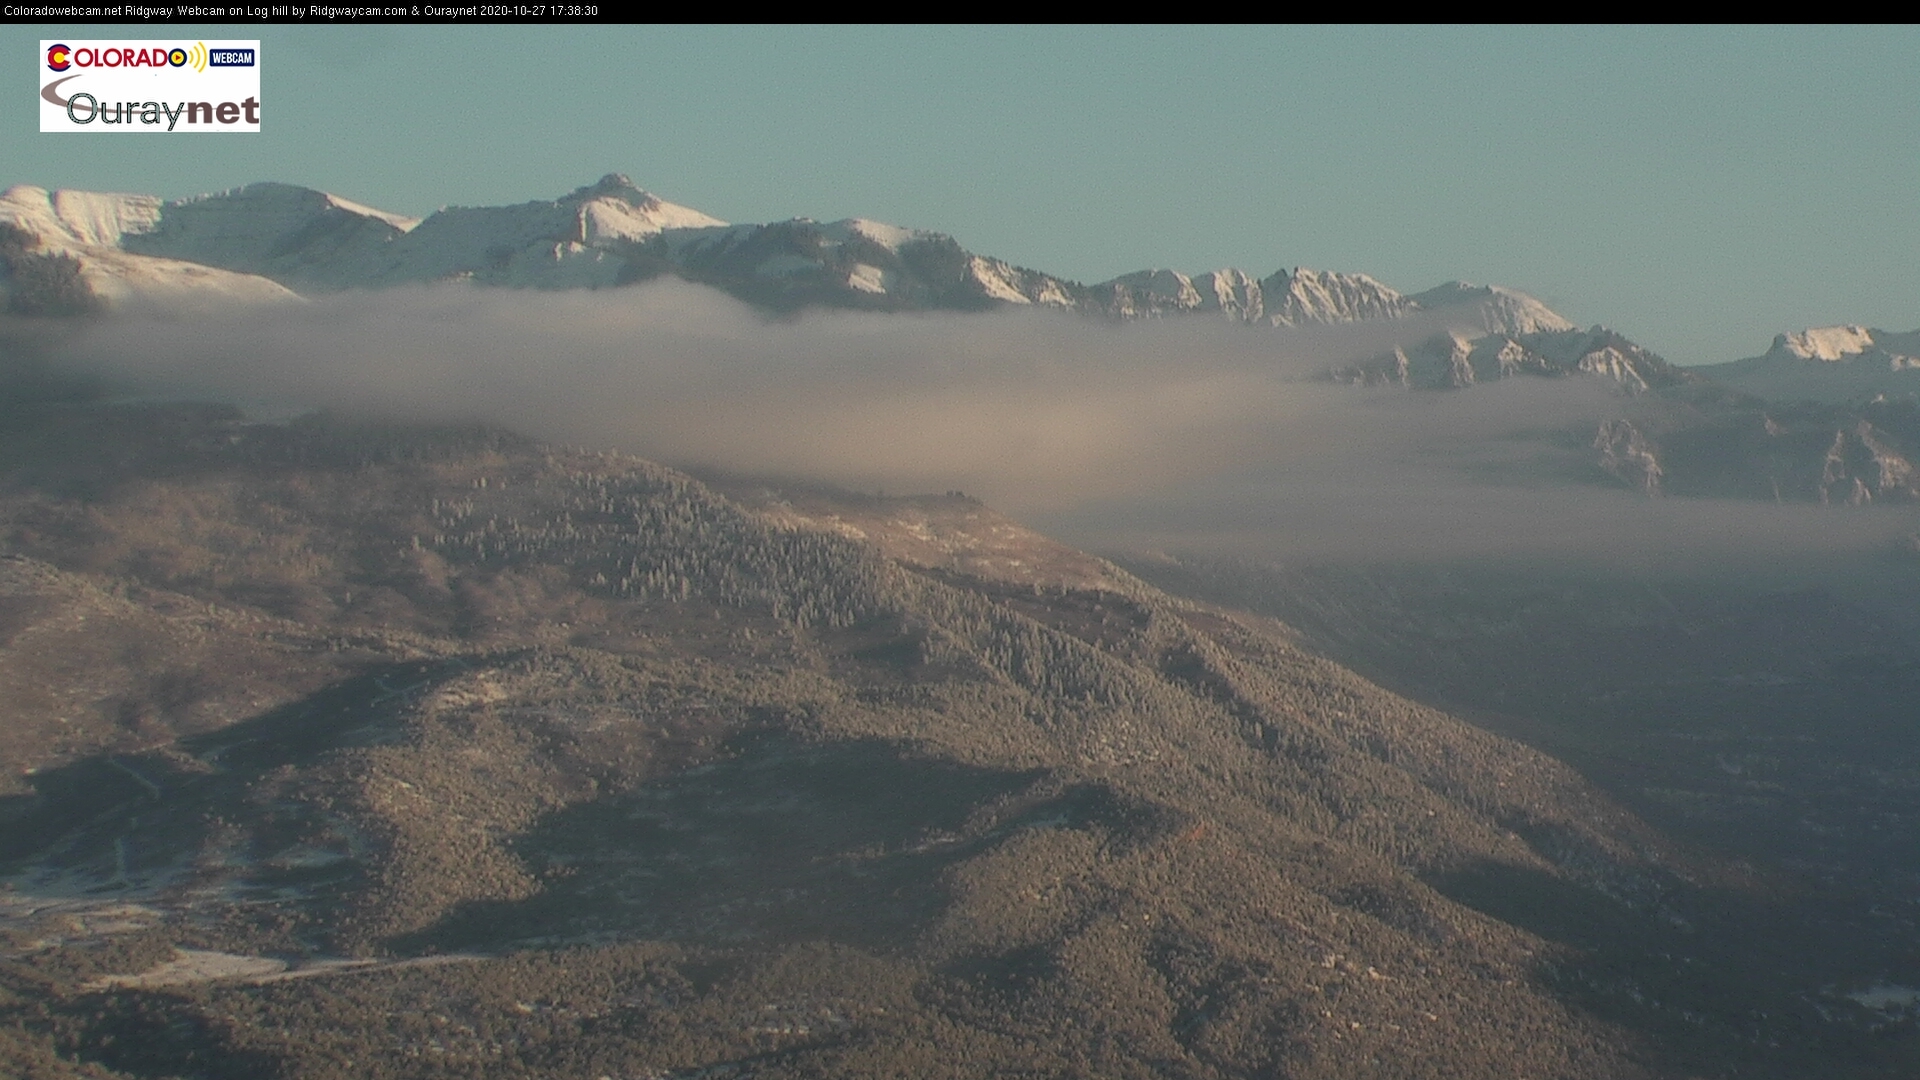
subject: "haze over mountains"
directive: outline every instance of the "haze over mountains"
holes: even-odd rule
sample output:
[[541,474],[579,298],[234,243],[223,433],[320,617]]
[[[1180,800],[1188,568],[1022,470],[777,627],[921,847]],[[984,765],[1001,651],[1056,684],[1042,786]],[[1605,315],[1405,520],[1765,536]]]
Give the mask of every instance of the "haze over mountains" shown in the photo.
[[[1704,369],[1678,369],[1644,346],[1600,327],[1581,330],[1523,292],[1455,282],[1407,295],[1360,273],[1144,270],[1087,286],[968,251],[948,236],[862,220],[733,225],[656,197],[614,174],[559,198],[504,207],[448,208],[418,221],[289,184],[263,183],[187,200],[13,187],[0,197],[23,266],[73,259],[79,303],[104,302],[125,315],[50,348],[69,363],[157,393],[239,394],[282,403],[377,405],[393,415],[493,418],[552,437],[612,443],[658,458],[743,472],[790,472],[890,490],[974,490],[1073,532],[1067,508],[1124,493],[1128,509],[1092,507],[1100,521],[1194,519],[1192,499],[1210,490],[1221,508],[1292,506],[1336,536],[1424,536],[1443,546],[1516,537],[1570,515],[1598,519],[1596,537],[1645,510],[1597,508],[1595,484],[1636,492],[1783,503],[1901,502],[1920,494],[1920,438],[1907,336],[1842,328],[1784,335],[1767,357]],[[1547,386],[1429,407],[1367,394],[1326,393],[1323,382],[1449,390],[1515,382]],[[1372,502],[1403,516],[1430,502],[1428,528],[1383,529],[1355,509]],[[1783,535],[1860,526],[1785,522],[1743,530]],[[32,309],[31,275],[13,274],[14,307]],[[1155,511],[1135,497],[1151,489],[1174,498]],[[749,306],[740,310],[684,282],[721,291]],[[1590,489],[1563,509],[1568,480]],[[1729,530],[1718,520],[1692,531],[1708,537]],[[453,283],[502,287],[461,294]],[[168,316],[195,310],[192,327]]]

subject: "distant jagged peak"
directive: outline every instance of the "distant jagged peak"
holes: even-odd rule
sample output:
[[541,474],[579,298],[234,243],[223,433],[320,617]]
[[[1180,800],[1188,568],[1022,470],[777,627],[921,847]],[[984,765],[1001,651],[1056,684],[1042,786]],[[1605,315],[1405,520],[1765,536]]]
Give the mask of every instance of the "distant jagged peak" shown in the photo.
[[1198,275],[1192,279],[1192,285],[1200,296],[1200,309],[1204,311],[1217,311],[1226,316],[1244,322],[1253,323],[1262,321],[1265,314],[1265,297],[1257,279],[1242,270],[1227,268]]
[[633,183],[627,175],[619,173],[608,173],[594,183],[581,186],[554,201],[561,203],[585,203],[604,200],[615,201],[637,209],[648,210],[667,205],[664,200]]
[[726,222],[689,207],[671,203],[636,185],[623,173],[608,173],[595,183],[581,187],[555,201],[558,205],[575,207],[583,225],[583,241],[590,243],[597,239],[640,239],[671,229],[693,229],[725,227]]
[[1559,377],[1579,375],[1599,377],[1631,395],[1690,382],[1693,378],[1642,346],[1603,326],[1586,329],[1547,330],[1526,334],[1476,334],[1453,328],[1420,342],[1367,360],[1330,369],[1326,375],[1334,381],[1367,385],[1396,385],[1424,389],[1457,389],[1520,375]]
[[1298,266],[1291,268],[1278,270],[1262,282],[1283,285],[1298,284],[1304,287],[1356,287],[1401,297],[1402,294],[1365,273],[1319,270]]
[[1404,295],[1366,274],[1296,268],[1276,272],[1261,282],[1266,321],[1277,326],[1342,323],[1369,319],[1401,317],[1415,310],[1415,305]]
[[1217,313],[1239,322],[1290,326],[1398,316],[1409,311],[1399,293],[1365,275],[1303,269],[1283,270],[1261,280],[1238,268],[1226,268],[1190,276],[1177,270],[1154,268],[1131,272],[1092,287],[1098,309],[1123,318],[1203,312]]
[[610,171],[593,184],[583,186],[575,190],[570,197],[583,198],[601,195],[613,195],[626,197],[634,201],[642,201],[656,199],[652,194],[638,187],[626,174]]
[[1291,326],[1399,318],[1423,311],[1441,311],[1462,317],[1460,329],[1476,337],[1491,334],[1517,335],[1572,330],[1575,325],[1524,292],[1457,281],[1409,297],[1365,273],[1320,270],[1295,266],[1258,279],[1240,269],[1228,268],[1191,276],[1176,270],[1157,268],[1128,273],[1094,287],[1098,302],[1110,315],[1137,317],[1194,312],[1217,312],[1241,322]]

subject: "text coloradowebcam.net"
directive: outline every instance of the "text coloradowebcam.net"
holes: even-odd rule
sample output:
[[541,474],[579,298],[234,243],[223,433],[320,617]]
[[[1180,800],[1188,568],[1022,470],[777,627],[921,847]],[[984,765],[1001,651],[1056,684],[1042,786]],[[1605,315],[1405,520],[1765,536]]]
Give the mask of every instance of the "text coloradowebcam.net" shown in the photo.
[[4,16],[12,18],[108,18],[159,21],[178,17],[184,19],[301,19],[422,18],[445,19],[478,18],[596,18],[599,14],[599,5],[554,4],[471,5],[466,6],[416,5],[387,7],[318,5],[232,6],[181,5],[153,6],[129,4],[106,6],[53,5],[4,5]]
[[[214,6],[180,5],[161,7],[134,5],[92,6],[26,6],[6,5],[3,10],[6,17],[57,18],[136,18],[145,20],[164,19],[175,17],[198,19],[215,18],[268,18],[269,9],[261,6]],[[305,14],[324,19],[415,16],[423,14],[421,7],[343,7],[324,5],[314,5],[303,8]],[[424,14],[445,15],[456,14],[459,9],[437,8],[427,10]]]

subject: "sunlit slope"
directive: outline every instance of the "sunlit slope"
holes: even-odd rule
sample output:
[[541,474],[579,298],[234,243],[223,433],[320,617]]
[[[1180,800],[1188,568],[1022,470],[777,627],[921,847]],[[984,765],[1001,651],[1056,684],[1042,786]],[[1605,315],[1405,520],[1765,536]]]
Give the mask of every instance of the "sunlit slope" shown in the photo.
[[[210,1066],[255,1076],[684,1074],[724,1065],[744,1075],[1185,1075],[1628,1076],[1748,1046],[1741,1011],[1779,1003],[1724,962],[1692,974],[1670,960],[1699,930],[1746,908],[1737,882],[1691,866],[1556,762],[1391,694],[1294,646],[1281,626],[1175,601],[1105,564],[1021,531],[967,498],[847,501],[763,493],[742,504],[682,475],[630,458],[540,446],[498,433],[242,424],[221,411],[17,411],[5,443],[6,640],[0,670],[38,670],[42,694],[8,701],[16,738],[5,827],[13,1051],[25,1062],[55,1046],[131,1076]],[[38,659],[81,616],[140,640],[78,670]],[[228,953],[226,982],[162,965],[178,946]]]

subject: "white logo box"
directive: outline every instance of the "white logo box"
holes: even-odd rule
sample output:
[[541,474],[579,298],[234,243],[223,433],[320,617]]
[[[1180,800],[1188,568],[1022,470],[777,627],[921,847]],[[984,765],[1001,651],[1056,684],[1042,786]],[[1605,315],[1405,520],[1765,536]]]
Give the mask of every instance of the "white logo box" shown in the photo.
[[37,59],[41,132],[75,133],[170,134],[260,132],[261,46],[258,40],[144,39],[62,39],[43,39]]

